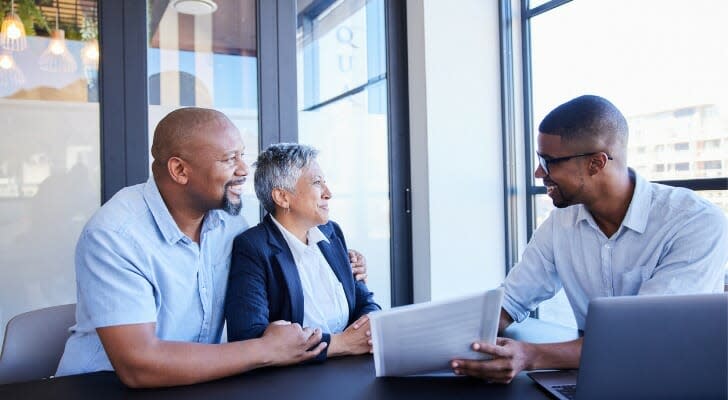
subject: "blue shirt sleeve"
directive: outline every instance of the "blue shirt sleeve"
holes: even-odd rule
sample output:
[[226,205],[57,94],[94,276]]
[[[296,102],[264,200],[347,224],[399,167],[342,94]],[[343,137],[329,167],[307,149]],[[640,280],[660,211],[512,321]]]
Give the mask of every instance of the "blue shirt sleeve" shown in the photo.
[[541,302],[552,297],[561,289],[562,285],[554,265],[553,236],[553,216],[549,216],[535,232],[523,253],[521,261],[515,265],[503,283],[504,290],[503,307],[515,322],[521,322],[527,318],[530,312],[536,308]]

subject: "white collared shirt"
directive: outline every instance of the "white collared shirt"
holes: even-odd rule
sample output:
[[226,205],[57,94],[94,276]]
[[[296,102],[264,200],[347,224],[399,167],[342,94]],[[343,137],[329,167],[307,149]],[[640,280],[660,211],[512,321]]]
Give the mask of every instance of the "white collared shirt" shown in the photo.
[[284,227],[271,215],[272,220],[282,234],[293,256],[300,277],[304,300],[304,310],[303,327],[319,328],[326,333],[340,333],[346,328],[349,315],[348,303],[342,286],[331,267],[318,247],[319,241],[329,241],[317,227],[311,228],[307,233],[308,245],[304,243]]
[[687,189],[670,187],[650,182],[630,170],[635,177],[634,193],[626,215],[619,229],[610,238],[604,235],[587,209],[582,204],[560,209],[554,209],[544,223],[537,229],[525,250],[521,260],[510,272],[504,283],[505,291],[503,308],[519,323],[541,302],[551,297],[563,287],[574,312],[578,327],[584,330],[589,301],[597,297],[633,295],[681,294],[723,292],[724,267],[728,261],[728,221],[720,209]]

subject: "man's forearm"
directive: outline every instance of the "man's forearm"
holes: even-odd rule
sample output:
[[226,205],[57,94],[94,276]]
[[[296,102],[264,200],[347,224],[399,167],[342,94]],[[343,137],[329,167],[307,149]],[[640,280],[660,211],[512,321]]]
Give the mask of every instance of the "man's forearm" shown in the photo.
[[528,361],[526,365],[526,370],[545,369],[574,369],[579,367],[580,358],[583,339],[581,338],[567,342],[538,344],[528,343]]
[[205,344],[181,342],[163,341],[159,340],[143,349],[134,352],[135,356],[127,357],[117,362],[114,366],[121,380],[128,386],[136,388],[187,385],[226,377],[271,364],[271,360],[267,359],[267,352],[262,339],[251,339],[251,340],[221,344]]

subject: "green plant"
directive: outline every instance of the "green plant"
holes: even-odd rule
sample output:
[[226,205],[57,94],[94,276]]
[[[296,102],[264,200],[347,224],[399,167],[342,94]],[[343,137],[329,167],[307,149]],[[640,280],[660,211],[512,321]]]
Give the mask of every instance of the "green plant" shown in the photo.
[[98,35],[98,25],[95,19],[84,16],[82,20],[82,24],[80,30],[81,39],[86,40],[97,39]]

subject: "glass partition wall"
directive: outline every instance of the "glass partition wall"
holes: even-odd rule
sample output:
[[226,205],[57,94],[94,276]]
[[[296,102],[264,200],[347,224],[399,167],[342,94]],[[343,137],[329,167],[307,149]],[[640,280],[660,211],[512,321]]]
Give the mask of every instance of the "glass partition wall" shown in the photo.
[[246,162],[251,168],[248,183],[244,185],[243,206],[242,212],[249,224],[254,225],[259,221],[259,209],[252,182],[253,175],[252,164],[258,153],[258,86],[256,20],[256,0],[220,0],[213,2],[178,2],[162,0],[149,0],[148,5],[148,47],[147,54],[149,110],[149,145],[151,146],[154,130],[158,122],[168,113],[177,108],[191,106],[214,108],[226,114],[240,130],[246,149]]
[[390,186],[386,72],[385,59],[385,26],[383,0],[358,0],[324,1],[298,0],[297,33],[297,65],[299,142],[312,145],[320,150],[319,160],[332,194],[330,218],[341,225],[347,240],[347,245],[360,251],[368,258],[368,288],[375,293],[375,300],[384,308],[390,307]]
[[[262,143],[296,141],[320,148],[320,160],[334,194],[331,217],[343,226],[349,246],[365,253],[369,266],[369,284],[381,306],[411,303],[411,267],[409,235],[409,164],[407,140],[406,63],[386,64],[385,53],[404,54],[404,27],[393,24],[392,40],[385,42],[385,19],[404,20],[404,6],[377,0],[298,0],[149,0],[141,3],[134,0],[0,0],[0,10],[8,21],[20,20],[9,28],[4,23],[0,35],[0,226],[0,329],[14,316],[26,311],[75,301],[74,248],[81,229],[94,211],[122,187],[146,181],[153,129],[162,117],[176,108],[191,106],[216,108],[228,115],[240,130],[247,149],[246,163],[252,164]],[[253,190],[252,177],[245,187],[243,214],[251,225],[260,221],[260,209]],[[99,32],[104,32],[104,48],[99,52]]]
[[1,0],[0,10],[4,19],[0,33],[0,170],[0,315],[0,330],[14,315],[34,309],[55,305],[76,302],[73,251],[81,228],[100,203],[100,175],[98,73],[99,52],[97,22],[97,0],[12,1]]

